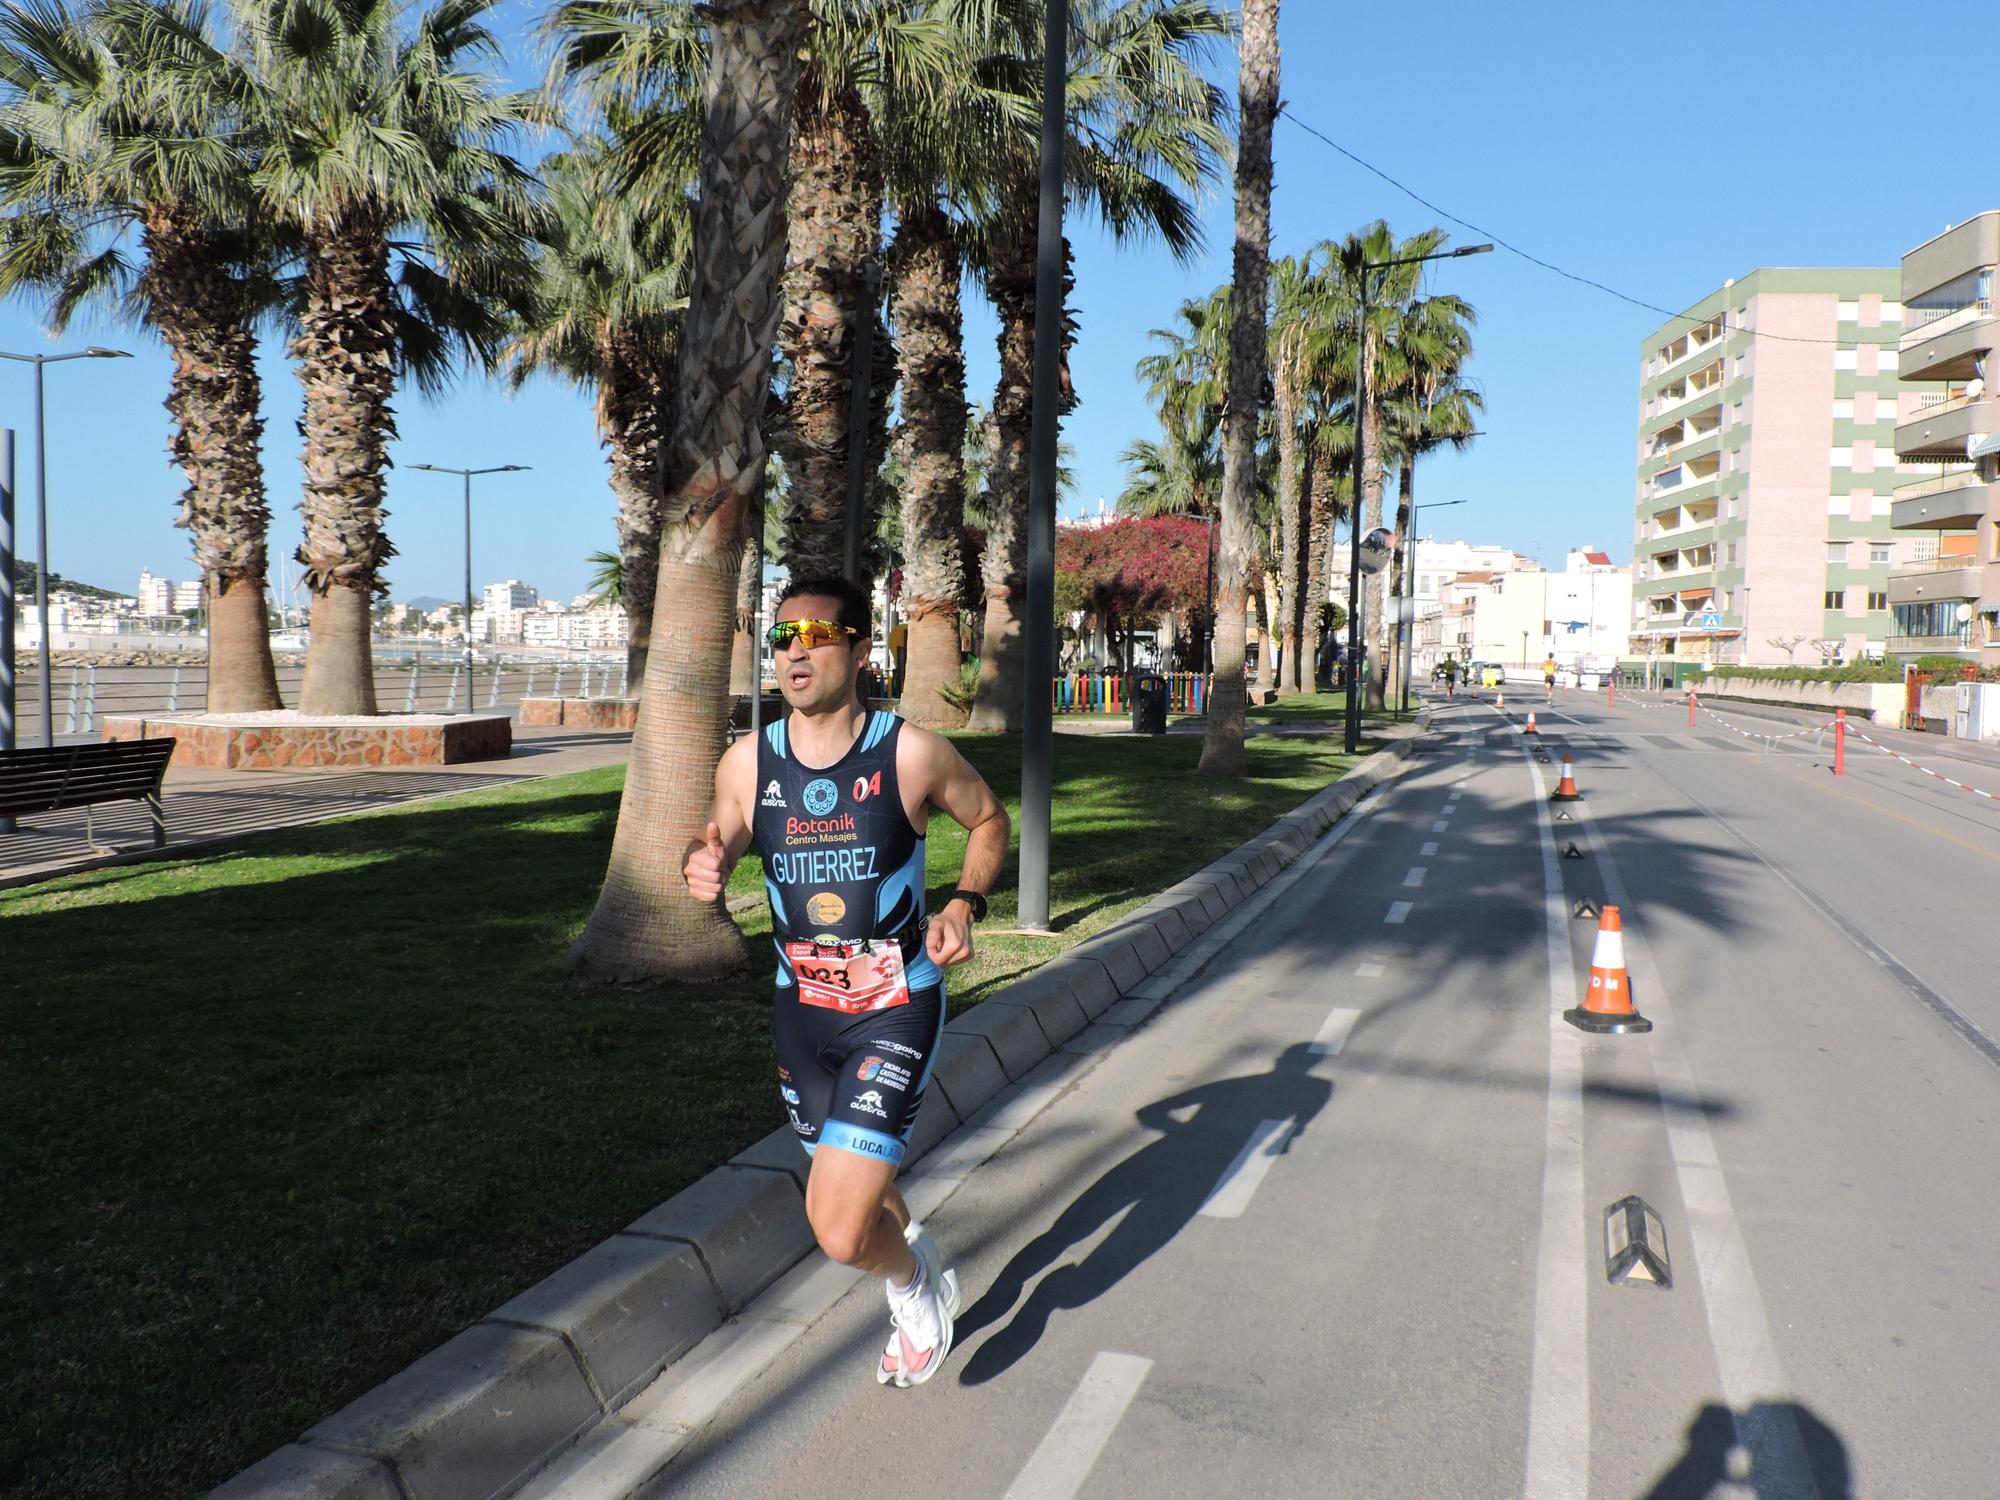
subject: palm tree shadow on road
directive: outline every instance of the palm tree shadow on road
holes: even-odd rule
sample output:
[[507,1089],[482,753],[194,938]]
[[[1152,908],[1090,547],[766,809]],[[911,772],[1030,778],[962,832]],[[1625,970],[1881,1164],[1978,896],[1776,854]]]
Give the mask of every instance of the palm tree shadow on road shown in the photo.
[[[1161,1134],[1117,1163],[1064,1209],[1051,1226],[1014,1254],[985,1295],[958,1319],[957,1337],[962,1343],[1005,1318],[1034,1277],[1053,1266],[1012,1319],[975,1349],[958,1376],[962,1386],[982,1385],[1005,1372],[1035,1346],[1055,1311],[1080,1308],[1100,1297],[1166,1245],[1194,1217],[1263,1121],[1287,1119],[1291,1126],[1267,1150],[1282,1155],[1332,1098],[1334,1083],[1310,1072],[1319,1055],[1306,1042],[1287,1047],[1271,1071],[1212,1081],[1144,1106],[1135,1115],[1140,1125]],[[1115,1221],[1115,1226],[1083,1260],[1055,1265],[1064,1254]],[[1175,1114],[1194,1109],[1184,1124]]]

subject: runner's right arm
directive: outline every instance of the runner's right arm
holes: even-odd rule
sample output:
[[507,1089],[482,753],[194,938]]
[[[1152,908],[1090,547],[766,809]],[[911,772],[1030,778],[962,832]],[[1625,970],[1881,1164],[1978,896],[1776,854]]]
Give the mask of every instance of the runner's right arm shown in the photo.
[[683,870],[690,894],[700,902],[720,899],[734,865],[751,842],[749,794],[754,788],[757,759],[756,740],[747,735],[730,746],[717,766],[715,799],[704,835],[689,846]]

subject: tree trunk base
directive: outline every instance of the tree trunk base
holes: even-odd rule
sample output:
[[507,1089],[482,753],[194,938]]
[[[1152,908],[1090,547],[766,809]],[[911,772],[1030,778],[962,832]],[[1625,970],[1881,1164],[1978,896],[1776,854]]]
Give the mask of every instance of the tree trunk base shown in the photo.
[[371,646],[371,592],[365,588],[338,586],[314,597],[310,615],[308,655],[298,705],[300,712],[315,715],[372,716],[379,713],[374,690]]
[[1025,645],[1021,622],[1010,590],[988,593],[981,647],[979,682],[967,727],[975,731],[1020,733],[1025,710]]
[[934,730],[963,728],[968,713],[942,696],[945,689],[956,689],[961,677],[960,628],[956,609],[943,609],[914,617],[908,624],[908,657],[899,713],[906,721]]
[[208,712],[215,713],[265,712],[283,709],[271,652],[264,588],[261,579],[239,578],[233,580],[217,576],[210,579],[209,622]]

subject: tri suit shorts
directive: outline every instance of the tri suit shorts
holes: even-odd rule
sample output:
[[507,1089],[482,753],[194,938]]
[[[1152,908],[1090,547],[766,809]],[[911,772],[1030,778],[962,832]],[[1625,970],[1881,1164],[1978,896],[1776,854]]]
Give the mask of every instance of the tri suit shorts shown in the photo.
[[796,986],[780,986],[774,998],[773,1028],[780,1092],[791,1125],[809,1155],[824,1144],[893,1163],[901,1163],[942,1037],[946,1005],[942,983],[910,990],[909,1002],[858,1015],[800,1003]]

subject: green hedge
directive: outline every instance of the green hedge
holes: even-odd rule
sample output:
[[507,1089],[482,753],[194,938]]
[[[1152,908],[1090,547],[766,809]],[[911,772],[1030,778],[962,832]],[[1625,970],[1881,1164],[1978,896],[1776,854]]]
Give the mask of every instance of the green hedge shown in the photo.
[[1836,668],[1757,668],[1733,667],[1717,670],[1712,677],[1808,683],[1900,683],[1903,678],[1902,668],[1884,663],[1864,662]]

